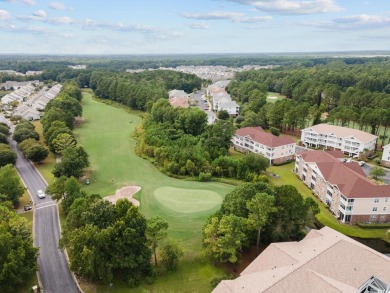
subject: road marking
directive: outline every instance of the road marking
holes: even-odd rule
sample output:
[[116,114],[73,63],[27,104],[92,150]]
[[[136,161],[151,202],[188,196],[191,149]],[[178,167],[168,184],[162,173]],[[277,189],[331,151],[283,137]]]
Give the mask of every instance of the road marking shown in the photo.
[[52,201],[47,202],[34,205],[36,206],[36,207],[49,204],[53,204],[55,202]]
[[54,206],[56,206],[56,204],[52,204],[50,205],[44,206],[36,208],[34,209],[37,210],[42,209]]

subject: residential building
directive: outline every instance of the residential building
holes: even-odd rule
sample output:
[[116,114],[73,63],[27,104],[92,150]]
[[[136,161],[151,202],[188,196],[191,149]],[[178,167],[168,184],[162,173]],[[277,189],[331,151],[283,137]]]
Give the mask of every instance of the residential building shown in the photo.
[[342,151],[324,151],[307,151],[296,155],[295,172],[300,178],[318,197],[323,202],[328,205],[331,212],[343,223],[366,222],[377,222],[381,223],[390,222],[390,185],[378,185],[369,180],[362,169],[357,162],[350,162],[344,160]]
[[383,147],[383,153],[381,163],[381,165],[388,167],[390,167],[390,144],[387,144],[387,145]]
[[176,108],[179,107],[185,108],[189,107],[189,97],[187,93],[186,93],[182,90],[173,90],[169,91],[169,101],[172,106]]
[[336,293],[390,292],[390,258],[338,232],[328,227],[317,230],[311,230],[304,239],[298,242],[291,242],[271,243],[235,280],[224,280],[214,289],[212,293],[225,293],[238,292],[255,293],[266,292],[270,293],[291,292],[310,293],[317,292]]
[[302,130],[301,136],[301,140],[305,146],[318,147],[328,149],[337,149],[351,156],[357,156],[364,151],[367,150],[371,152],[375,151],[376,143],[378,137],[360,130],[326,124],[319,124]]
[[270,164],[278,164],[290,160],[294,159],[295,149],[296,143],[289,137],[285,136],[279,137],[272,134],[264,131],[261,127],[246,127],[244,128],[238,129],[232,139],[232,143],[234,148],[242,152],[252,152],[263,156],[269,159]]

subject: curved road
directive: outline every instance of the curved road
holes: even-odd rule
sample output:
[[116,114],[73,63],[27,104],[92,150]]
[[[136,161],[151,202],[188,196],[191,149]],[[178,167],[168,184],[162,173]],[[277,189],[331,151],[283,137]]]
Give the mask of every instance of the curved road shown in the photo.
[[[67,261],[64,252],[58,249],[58,242],[60,238],[60,232],[58,218],[58,210],[56,202],[52,200],[49,196],[40,200],[36,194],[36,190],[45,190],[47,185],[33,165],[27,160],[16,146],[16,142],[11,140],[10,145],[17,154],[17,161],[15,166],[23,180],[30,194],[34,204],[34,245],[39,248],[39,256],[38,260],[39,270],[39,276],[45,293],[68,293],[79,292],[78,288],[69,269]],[[0,121],[4,121],[0,116]]]

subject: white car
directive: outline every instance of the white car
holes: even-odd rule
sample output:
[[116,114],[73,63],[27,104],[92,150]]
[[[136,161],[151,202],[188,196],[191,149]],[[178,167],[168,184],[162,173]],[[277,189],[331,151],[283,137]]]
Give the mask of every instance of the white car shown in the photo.
[[40,199],[45,198],[46,195],[45,194],[42,190],[38,190],[37,193],[37,195]]
[[365,165],[365,162],[364,161],[360,161],[357,163],[361,166]]

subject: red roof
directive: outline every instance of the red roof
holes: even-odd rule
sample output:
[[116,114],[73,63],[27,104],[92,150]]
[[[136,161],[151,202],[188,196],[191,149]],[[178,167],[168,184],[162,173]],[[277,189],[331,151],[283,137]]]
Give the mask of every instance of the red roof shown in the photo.
[[344,196],[351,198],[365,198],[386,197],[390,197],[390,185],[378,185],[368,180],[364,172],[357,162],[347,162],[343,163],[338,159],[343,157],[336,154],[336,152],[324,151],[308,151],[299,154],[306,163],[316,163],[325,180],[332,184],[337,186]]
[[295,143],[293,139],[287,136],[279,137],[272,134],[264,131],[261,127],[246,127],[237,130],[235,134],[244,137],[249,136],[253,141],[257,142],[269,147],[276,147]]

